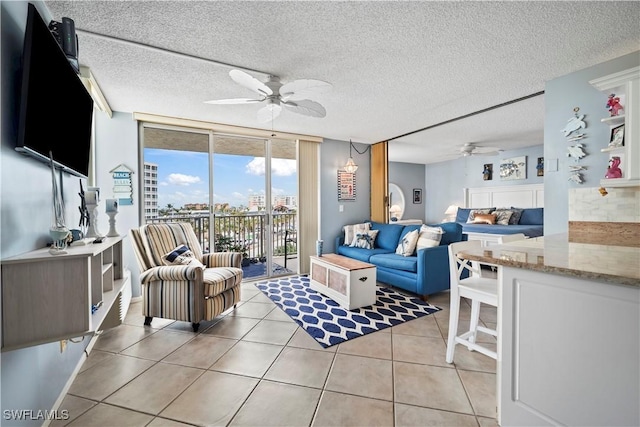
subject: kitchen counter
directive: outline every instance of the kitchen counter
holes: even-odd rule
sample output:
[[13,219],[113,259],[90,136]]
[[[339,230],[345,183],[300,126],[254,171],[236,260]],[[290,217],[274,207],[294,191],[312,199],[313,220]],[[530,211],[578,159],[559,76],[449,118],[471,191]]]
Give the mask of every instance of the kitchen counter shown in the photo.
[[640,288],[640,246],[623,246],[604,244],[601,236],[591,237],[587,234],[579,236],[564,234],[553,235],[517,241],[505,244],[486,247],[473,251],[465,251],[463,257],[483,263],[506,266],[568,276],[618,285],[624,285]]
[[522,240],[460,252],[460,257],[498,266],[497,354],[497,382],[498,424],[508,426],[585,425],[640,425],[640,364],[640,249],[634,239],[625,239],[624,245],[611,244],[610,236],[594,233],[570,233]]

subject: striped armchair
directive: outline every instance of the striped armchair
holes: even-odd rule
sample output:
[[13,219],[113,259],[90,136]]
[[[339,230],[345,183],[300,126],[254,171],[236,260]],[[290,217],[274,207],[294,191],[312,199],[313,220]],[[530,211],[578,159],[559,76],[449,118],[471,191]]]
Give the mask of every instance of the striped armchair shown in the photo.
[[[235,307],[240,299],[240,292],[243,273],[241,267],[242,254],[234,252],[203,253],[192,227],[190,223],[160,223],[158,224],[147,224],[131,231],[134,248],[141,273],[140,278],[142,290],[145,325],[150,325],[153,317],[157,317],[191,322],[195,333],[198,329],[201,321],[211,320],[231,307]],[[167,256],[181,245],[186,245],[192,253],[192,263],[168,265]]]

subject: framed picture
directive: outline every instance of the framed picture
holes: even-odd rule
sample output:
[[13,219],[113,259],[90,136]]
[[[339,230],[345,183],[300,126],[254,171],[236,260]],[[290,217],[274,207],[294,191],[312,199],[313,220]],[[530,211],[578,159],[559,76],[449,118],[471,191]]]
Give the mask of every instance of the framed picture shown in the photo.
[[611,135],[610,142],[608,146],[614,148],[620,147],[624,146],[624,124],[611,129]]
[[422,189],[413,188],[413,203],[416,204],[421,204],[422,202]]
[[537,176],[544,176],[544,157],[538,157],[537,160],[536,168],[536,172]]
[[502,180],[515,180],[526,179],[526,168],[527,170],[526,156],[520,156],[501,160],[500,165],[500,176]]
[[356,201],[356,182],[355,173],[351,173],[339,170],[338,173],[337,184],[338,182],[338,201]]
[[484,164],[483,169],[483,180],[492,180],[493,166],[493,164]]

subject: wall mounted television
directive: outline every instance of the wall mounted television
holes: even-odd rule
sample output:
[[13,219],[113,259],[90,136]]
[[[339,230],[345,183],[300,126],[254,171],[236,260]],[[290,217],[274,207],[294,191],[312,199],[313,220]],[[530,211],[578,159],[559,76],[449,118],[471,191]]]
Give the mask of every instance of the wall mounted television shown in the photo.
[[18,135],[16,150],[48,163],[50,151],[56,166],[76,176],[87,177],[89,169],[93,112],[93,100],[68,60],[66,56],[35,7],[29,2],[23,53]]

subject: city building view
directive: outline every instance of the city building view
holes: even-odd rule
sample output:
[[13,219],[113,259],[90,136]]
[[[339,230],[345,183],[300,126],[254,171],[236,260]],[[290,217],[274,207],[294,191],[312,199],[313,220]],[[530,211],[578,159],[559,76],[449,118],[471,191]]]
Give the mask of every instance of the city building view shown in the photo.
[[[214,155],[213,191],[209,191],[210,182],[207,152],[203,153],[147,148],[144,152],[144,210],[146,223],[171,222],[187,222],[191,223],[204,251],[236,251],[243,254],[243,267],[246,276],[257,276],[266,275],[266,259],[270,252],[273,258],[272,271],[286,273],[297,264],[297,209],[295,160],[272,159],[271,198],[268,206],[265,188],[265,176],[264,158],[218,154]],[[209,204],[211,192],[213,196],[213,204]],[[225,172],[230,170],[237,171],[232,174]]]

